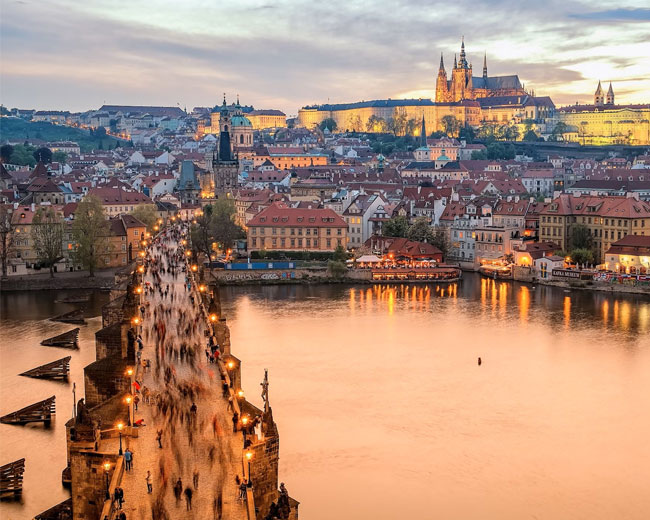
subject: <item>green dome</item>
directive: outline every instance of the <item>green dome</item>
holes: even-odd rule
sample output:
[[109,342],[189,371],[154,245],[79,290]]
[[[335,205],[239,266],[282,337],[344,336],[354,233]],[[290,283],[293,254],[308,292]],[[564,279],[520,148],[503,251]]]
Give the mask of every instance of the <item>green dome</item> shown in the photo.
[[252,125],[250,121],[250,120],[243,116],[235,116],[231,118],[231,126],[234,127],[251,127]]

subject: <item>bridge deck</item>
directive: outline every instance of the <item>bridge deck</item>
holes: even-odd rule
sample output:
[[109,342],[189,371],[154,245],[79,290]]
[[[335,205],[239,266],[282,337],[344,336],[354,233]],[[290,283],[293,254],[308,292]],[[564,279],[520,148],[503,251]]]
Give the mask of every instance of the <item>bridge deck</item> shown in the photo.
[[[124,473],[121,486],[124,491],[124,509],[128,520],[159,518],[233,519],[248,518],[245,503],[238,500],[238,491],[235,480],[236,475],[242,476],[242,432],[233,433],[231,414],[222,395],[218,366],[207,363],[204,353],[205,341],[203,320],[199,318],[196,330],[188,336],[178,332],[179,310],[189,311],[193,319],[198,310],[192,307],[188,292],[183,288],[184,274],[180,272],[176,279],[169,273],[161,274],[163,287],[169,283],[174,302],[157,294],[148,296],[149,303],[143,325],[144,348],[141,359],[150,359],[151,369],[138,378],[150,392],[157,393],[186,382],[205,389],[195,401],[198,409],[193,425],[188,427],[187,418],[181,423],[178,416],[171,419],[169,411],[164,415],[155,404],[148,404],[141,400],[134,414],[135,420],[144,419],[145,426],[139,428],[137,439],[123,438],[124,450],[128,445],[134,453],[132,471]],[[165,318],[167,334],[166,344],[171,344],[178,349],[181,341],[197,346],[198,354],[192,363],[172,358],[163,349],[159,350],[160,364],[156,360],[156,342],[152,327],[154,323],[153,310],[172,305],[171,316]],[[172,488],[179,476],[182,480],[183,488],[189,486],[193,488],[192,511],[187,512],[184,495],[177,504]],[[166,385],[164,379],[164,367],[170,367],[176,374],[176,384]],[[188,413],[192,401],[179,397],[181,410]],[[153,493],[147,494],[146,475],[151,470]],[[162,449],[157,446],[156,431],[163,428]],[[199,471],[198,490],[193,487],[193,471]],[[118,439],[109,439],[106,445],[117,451]],[[146,279],[153,284],[153,279],[148,275]],[[154,248],[154,255],[160,252]]]

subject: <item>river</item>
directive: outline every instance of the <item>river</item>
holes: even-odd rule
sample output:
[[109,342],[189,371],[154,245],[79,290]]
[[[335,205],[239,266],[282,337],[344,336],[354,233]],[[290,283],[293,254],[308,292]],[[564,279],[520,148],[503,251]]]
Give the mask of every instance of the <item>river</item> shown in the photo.
[[[72,384],[76,382],[78,399],[83,396],[83,367],[95,360],[94,334],[101,326],[101,306],[109,300],[108,293],[92,292],[88,302],[81,304],[56,303],[57,299],[89,293],[85,291],[27,291],[0,293],[0,416],[56,394],[56,416],[49,429],[38,423],[24,426],[0,424],[0,465],[25,457],[24,492],[21,502],[1,501],[0,516],[3,520],[27,520],[68,498],[70,493],[61,485],[61,473],[66,465],[65,423],[70,419],[73,407]],[[65,383],[19,376],[23,371],[71,355],[69,383]],[[44,339],[67,331],[80,326],[79,350],[72,350],[41,346],[40,342]],[[83,306],[88,320],[86,325],[73,325],[49,321],[48,319]]]
[[[556,519],[645,519],[650,516],[650,413],[650,298],[495,282],[470,274],[457,285],[294,286],[229,287],[222,290],[222,305],[231,329],[233,353],[243,361],[243,387],[250,401],[261,406],[260,389],[264,368],[269,368],[270,400],[280,433],[280,473],[291,494],[301,501],[300,518],[315,520],[335,518]],[[38,346],[42,339],[74,327],[46,320],[75,306],[52,303],[67,293],[30,292],[1,294],[0,346],[0,386],[3,414],[56,393],[58,415],[51,428],[0,425],[0,463],[27,457],[23,503],[0,503],[0,517],[15,520],[29,518],[69,496],[59,481],[65,462],[64,425],[72,411],[71,383],[83,387],[82,367],[94,360],[94,333],[102,321],[97,317],[81,328],[81,349],[74,351]],[[70,384],[55,383],[17,376],[21,371],[72,354]],[[107,295],[96,293],[89,304],[91,314],[97,314]]]
[[243,388],[258,405],[263,368],[269,368],[270,400],[280,433],[280,473],[291,494],[301,501],[300,518],[323,520],[334,518],[555,519],[650,519],[650,299],[499,282],[468,274],[458,286],[295,286],[227,288],[221,296],[230,327],[234,353],[243,360]]

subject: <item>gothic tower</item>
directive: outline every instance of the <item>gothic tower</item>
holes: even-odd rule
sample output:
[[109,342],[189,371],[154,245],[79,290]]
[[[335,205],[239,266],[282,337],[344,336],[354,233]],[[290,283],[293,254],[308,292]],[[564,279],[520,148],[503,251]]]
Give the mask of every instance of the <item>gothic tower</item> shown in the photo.
[[606,97],[606,104],[609,105],[613,105],[615,104],[615,100],[614,93],[611,82],[610,83],[609,88]]
[[486,52],[484,55],[483,69],[482,76],[484,80],[487,80],[488,76],[487,67],[487,61]]
[[435,102],[449,102],[449,94],[447,76],[444,65],[443,56],[441,52],[439,69],[436,84],[436,89]]
[[594,105],[599,106],[603,106],[604,104],[604,94],[602,89],[601,82],[599,81],[597,89],[594,95]]
[[456,57],[455,60],[455,66],[452,73],[451,101],[460,101],[467,98],[472,98],[471,92],[472,86],[472,71],[471,67],[467,62],[463,37],[461,45],[460,60],[456,63]]
[[219,128],[220,126],[219,142],[217,148],[213,154],[212,166],[214,178],[214,191],[216,196],[230,196],[238,183],[238,175],[239,163],[236,155],[233,151],[230,137],[231,127],[231,116],[227,106],[225,93],[220,113]]

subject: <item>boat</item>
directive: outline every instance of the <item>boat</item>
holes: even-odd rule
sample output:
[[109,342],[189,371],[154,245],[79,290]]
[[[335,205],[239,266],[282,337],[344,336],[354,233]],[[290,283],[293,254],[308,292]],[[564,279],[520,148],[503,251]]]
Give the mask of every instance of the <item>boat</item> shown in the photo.
[[459,281],[462,275],[462,271],[458,268],[454,266],[446,266],[442,265],[434,267],[386,267],[372,268],[371,273],[371,279],[374,281],[386,281],[406,283],[451,283]]
[[507,279],[509,280],[513,278],[511,266],[499,265],[495,265],[485,264],[480,266],[478,270],[480,274],[489,278],[496,279]]

